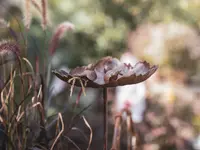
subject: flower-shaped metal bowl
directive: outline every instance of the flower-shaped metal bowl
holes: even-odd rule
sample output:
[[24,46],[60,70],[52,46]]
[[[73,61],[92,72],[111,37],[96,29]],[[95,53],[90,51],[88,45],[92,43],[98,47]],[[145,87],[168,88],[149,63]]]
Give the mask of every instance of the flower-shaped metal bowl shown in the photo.
[[139,83],[146,80],[147,79],[156,71],[158,67],[154,65],[154,66],[150,67],[150,64],[145,61],[143,62],[138,62],[135,66],[131,66],[131,64],[126,64],[119,61],[118,59],[107,56],[109,57],[105,57],[100,60],[95,64],[90,64],[87,66],[77,67],[73,69],[69,72],[66,72],[62,70],[59,71],[55,70],[52,71],[56,76],[62,80],[79,87],[84,86],[86,87],[99,88],[113,87]]

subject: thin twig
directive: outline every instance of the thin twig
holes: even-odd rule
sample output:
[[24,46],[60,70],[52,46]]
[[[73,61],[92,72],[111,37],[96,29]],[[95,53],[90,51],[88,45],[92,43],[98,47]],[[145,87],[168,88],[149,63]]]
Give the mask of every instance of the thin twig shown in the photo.
[[38,100],[39,98],[42,93],[42,85],[40,85],[39,91],[37,97]]
[[78,119],[75,123],[74,120],[79,117],[80,117],[80,113],[81,114],[86,110],[92,105],[92,103],[88,105],[88,106],[84,108],[77,114],[71,119],[69,127],[66,132],[67,133],[69,133],[71,129],[78,121]]
[[115,116],[115,124],[114,128],[113,141],[111,150],[120,150],[120,142],[121,128],[122,119],[121,112],[120,114]]
[[136,149],[137,147],[137,142],[136,144],[137,140],[137,135],[136,137],[134,126],[133,128],[132,113],[128,110],[126,110],[127,118],[127,134],[128,138],[127,140],[128,144],[127,142],[128,146],[128,150]]
[[14,117],[15,115],[18,111],[18,107],[22,105],[29,96],[30,94],[29,92],[22,101],[19,102],[21,103],[19,103],[14,111],[14,113],[12,115],[10,121],[11,119],[11,124],[14,120]]
[[85,85],[84,83],[83,85],[83,82],[81,78],[79,77],[73,77],[67,81],[69,82],[67,83],[71,83],[72,80],[72,85],[70,91],[70,96],[72,96],[73,89],[75,84],[75,81],[78,80],[80,82],[83,94],[84,94],[85,97],[86,95],[85,90],[86,84],[87,86],[87,81],[84,80]]
[[62,127],[61,130],[57,136],[55,140],[52,145],[50,150],[53,150],[54,147],[59,138],[63,132],[64,130],[64,124],[63,119],[61,113],[58,113],[58,116],[61,122]]
[[131,126],[131,122],[130,117],[132,116],[127,115],[127,121],[126,119],[127,125],[127,150],[132,150],[132,139]]
[[[12,85],[14,79],[16,74],[15,70],[14,73],[11,73],[10,79],[6,85],[4,87],[1,92],[1,103],[2,107],[0,108],[0,112],[2,112],[6,105],[5,103],[8,99],[8,97],[9,97],[11,92],[12,86],[10,86],[9,93],[7,95],[5,101],[4,98],[4,91],[5,91],[7,86],[10,84]],[[14,74],[13,76],[11,75]]]
[[75,77],[72,81],[72,84],[70,90],[70,98],[72,95],[72,91],[73,93],[74,85],[76,80]]
[[[32,78],[30,79],[34,80],[36,75],[35,74],[34,70],[32,65],[28,59],[23,57],[22,60],[23,60],[27,63],[25,64],[29,64],[28,65],[31,70],[31,71],[30,74],[31,72],[31,76]],[[32,85],[30,84],[28,89],[28,93],[32,87]],[[22,74],[23,76],[27,74],[28,73],[30,72],[27,72]],[[34,82],[34,81],[33,80],[33,82]]]
[[93,134],[92,130],[89,124],[83,115],[82,117],[85,123],[90,130],[90,137],[87,150],[89,150],[92,140]]
[[74,128],[71,128],[71,130],[75,130],[80,132],[82,134],[86,141],[88,141],[88,137],[86,136],[82,130],[76,127],[72,127]]
[[104,108],[104,150],[107,150],[107,136],[108,138],[107,133],[108,123],[107,122],[108,118],[108,114],[107,101],[107,88],[103,88],[103,94]]
[[18,123],[19,118],[21,114],[20,115],[21,110],[21,106],[19,106],[16,118],[16,119]]
[[31,70],[31,72],[34,76],[35,73],[32,65],[28,59],[24,57],[21,59],[23,60],[27,63]]
[[[24,116],[25,112],[24,111],[21,113],[20,114],[21,106],[19,106],[18,113],[16,119],[18,123],[23,116]],[[34,108],[37,106],[39,106],[41,113],[43,109],[42,103],[41,105],[41,102],[37,102],[33,104],[29,109]],[[42,119],[45,119],[44,116],[45,115],[42,115]],[[35,97],[31,98],[34,99],[34,98]]]

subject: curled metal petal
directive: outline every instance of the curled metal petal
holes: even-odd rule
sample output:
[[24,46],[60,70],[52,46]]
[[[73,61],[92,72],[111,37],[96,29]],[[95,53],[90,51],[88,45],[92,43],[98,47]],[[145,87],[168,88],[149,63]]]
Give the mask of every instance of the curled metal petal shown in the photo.
[[[75,77],[80,79],[85,85],[87,87],[97,88],[108,87],[113,87],[139,83],[144,81],[150,77],[151,75],[155,73],[158,67],[154,65],[151,68],[150,64],[145,61],[143,62],[139,62],[133,66],[130,64],[126,64],[119,61],[118,59],[114,58],[107,56],[109,57],[105,57],[100,60],[95,64],[90,64],[87,66],[77,67],[73,69],[68,73],[62,70],[61,71],[53,70],[52,72],[60,79],[69,83],[69,80]],[[81,86],[81,85],[80,81],[76,80],[74,85],[77,86]]]

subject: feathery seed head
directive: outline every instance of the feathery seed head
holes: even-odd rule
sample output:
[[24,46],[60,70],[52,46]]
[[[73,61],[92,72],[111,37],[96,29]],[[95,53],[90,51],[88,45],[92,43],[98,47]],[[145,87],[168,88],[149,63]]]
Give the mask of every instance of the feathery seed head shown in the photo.
[[8,40],[4,40],[0,42],[0,64],[2,64],[6,63],[10,61],[17,60],[15,59],[19,56],[20,52],[20,49],[18,45],[14,41]]
[[64,22],[60,24],[59,24],[55,31],[55,33],[53,34],[49,49],[51,55],[53,55],[60,39],[61,39],[66,31],[74,30],[75,29],[74,24],[73,24],[69,22]]

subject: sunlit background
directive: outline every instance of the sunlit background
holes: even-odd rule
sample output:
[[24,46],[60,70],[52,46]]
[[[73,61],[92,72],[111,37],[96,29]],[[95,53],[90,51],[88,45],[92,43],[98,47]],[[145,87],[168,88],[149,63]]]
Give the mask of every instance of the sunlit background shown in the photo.
[[[27,53],[29,59],[35,68],[35,57],[39,55],[40,65],[40,72],[44,72],[43,64],[48,63],[45,58],[48,54],[48,46],[52,35],[57,25],[63,22],[68,21],[74,24],[75,30],[71,32],[67,32],[62,38],[51,61],[51,68],[67,70],[79,66],[95,62],[101,58],[108,55],[119,58],[126,52],[129,51],[139,60],[145,60],[152,64],[158,65],[160,69],[150,78],[144,82],[146,89],[145,94],[145,100],[146,104],[143,119],[136,128],[143,136],[143,150],[199,150],[200,148],[200,15],[199,11],[200,7],[200,0],[48,0],[48,27],[45,33],[42,29],[41,24],[41,16],[37,9],[31,6],[32,20],[29,32],[25,32],[23,25],[25,7],[24,0],[0,0],[0,17],[5,19],[13,28],[18,34],[23,33],[25,38],[28,38],[28,51],[23,51],[24,55]],[[81,96],[80,103],[77,112],[92,103],[92,105],[83,113],[92,127],[94,135],[91,150],[101,150],[103,145],[97,146],[102,141],[103,133],[103,113],[102,90],[86,89],[87,96]],[[65,118],[66,122],[70,120],[70,115],[78,93],[80,88],[75,88],[72,97],[69,97],[69,85],[68,85],[52,75],[50,81],[48,95],[46,100],[47,114],[49,116],[59,111],[67,111]],[[109,89],[109,109],[110,113],[109,118],[109,147],[112,143],[112,137],[115,112],[117,112],[116,103],[116,89]],[[87,142],[79,132],[73,131],[69,135],[82,150],[87,146]],[[89,137],[89,132],[83,122],[79,122],[77,126]],[[0,34],[1,40],[10,36],[7,31],[0,29]],[[126,147],[126,141],[122,139],[121,141],[122,147]]]

